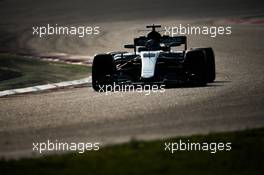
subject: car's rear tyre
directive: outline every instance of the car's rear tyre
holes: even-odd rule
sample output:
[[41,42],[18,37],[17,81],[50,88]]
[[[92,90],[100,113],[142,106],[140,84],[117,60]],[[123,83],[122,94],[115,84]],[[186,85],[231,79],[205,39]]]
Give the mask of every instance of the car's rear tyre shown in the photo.
[[216,77],[215,62],[215,57],[214,52],[212,48],[203,48],[204,52],[205,51],[206,58],[206,62],[207,78],[207,82],[209,83],[214,82],[214,81]]
[[210,83],[214,82],[215,78],[216,78],[215,61],[215,57],[213,49],[210,47],[206,48],[197,48],[192,50],[203,50],[205,53],[206,58],[206,62],[207,78],[207,82]]
[[107,91],[110,86],[108,85],[112,85],[113,81],[113,71],[114,69],[113,58],[111,55],[107,54],[99,54],[101,55],[96,55],[94,58],[92,66],[92,86],[95,91]]
[[207,82],[207,74],[206,67],[207,65],[206,60],[206,56],[204,51],[202,50],[191,50],[186,53],[185,58],[184,66],[188,75],[188,81],[191,85],[196,86],[205,86]]

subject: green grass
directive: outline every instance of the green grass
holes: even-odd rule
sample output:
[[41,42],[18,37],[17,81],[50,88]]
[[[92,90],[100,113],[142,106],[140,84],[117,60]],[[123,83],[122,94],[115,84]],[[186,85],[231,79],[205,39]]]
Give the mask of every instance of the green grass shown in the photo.
[[89,76],[91,69],[90,67],[79,65],[73,65],[57,62],[53,62],[45,61],[38,59],[28,58],[24,57],[5,54],[0,54],[0,91],[3,90],[18,88],[28,87],[32,86],[58,82],[71,80],[83,78]]
[[[264,174],[264,128],[237,132],[223,133],[185,137],[153,141],[132,141],[129,143],[105,147],[96,152],[86,152],[83,154],[73,153],[61,155],[54,155],[36,158],[16,160],[0,160],[0,166],[1,174],[25,174],[29,175],[34,174],[52,174],[56,175],[65,174],[80,174],[103,175],[111,174],[112,175],[139,175],[143,174],[150,175],[164,174],[211,175],[224,175],[228,174],[235,175],[247,175]],[[220,151],[213,154],[207,151],[178,151],[172,154],[164,150],[164,142],[177,142],[181,139],[187,141],[188,139],[192,142],[232,142],[232,151]]]

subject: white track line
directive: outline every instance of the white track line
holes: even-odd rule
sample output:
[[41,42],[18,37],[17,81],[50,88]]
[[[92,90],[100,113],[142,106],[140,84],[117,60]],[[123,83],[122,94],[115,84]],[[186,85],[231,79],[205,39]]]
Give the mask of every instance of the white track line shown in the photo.
[[68,81],[57,83],[42,85],[35,86],[31,87],[15,89],[8,90],[2,91],[0,91],[0,97],[1,97],[18,94],[28,93],[33,92],[37,92],[47,90],[54,89],[71,86],[78,85],[82,85],[87,84],[89,87],[91,84],[91,76],[89,77],[77,80],[69,81]]

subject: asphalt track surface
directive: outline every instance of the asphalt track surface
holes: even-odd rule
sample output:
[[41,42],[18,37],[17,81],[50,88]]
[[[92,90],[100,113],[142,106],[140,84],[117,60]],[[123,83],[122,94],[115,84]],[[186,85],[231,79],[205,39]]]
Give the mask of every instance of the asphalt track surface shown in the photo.
[[[189,36],[190,47],[197,46],[211,46],[215,50],[217,75],[216,81],[205,87],[168,89],[163,93],[152,93],[148,96],[144,93],[122,92],[106,94],[95,92],[89,87],[62,90],[44,93],[23,95],[0,98],[0,155],[7,157],[20,157],[32,155],[32,142],[44,142],[48,139],[70,142],[99,142],[103,145],[128,141],[133,138],[146,140],[176,136],[223,131],[239,130],[264,126],[264,92],[263,25],[248,25],[232,25],[232,35],[213,38],[201,35]],[[132,40],[138,33],[134,31],[147,24],[160,23],[164,25],[191,24],[219,24],[220,20],[245,16],[258,17],[263,15],[263,4],[259,1],[223,1],[213,2],[205,0],[197,2],[183,1],[153,1],[149,3],[138,1],[131,1],[125,2],[118,0],[110,1],[97,1],[89,4],[85,1],[78,0],[73,4],[68,1],[59,1],[55,4],[50,1],[14,1],[1,0],[0,25],[1,37],[0,41],[2,50],[29,52],[33,54],[39,53],[43,54],[57,52],[92,55],[98,52],[115,49],[119,50],[122,45]],[[102,26],[104,32],[97,38],[89,38],[84,40],[68,38],[49,38],[40,40],[33,37],[30,33],[32,24],[57,23],[58,20],[62,23],[87,25],[93,24]]]

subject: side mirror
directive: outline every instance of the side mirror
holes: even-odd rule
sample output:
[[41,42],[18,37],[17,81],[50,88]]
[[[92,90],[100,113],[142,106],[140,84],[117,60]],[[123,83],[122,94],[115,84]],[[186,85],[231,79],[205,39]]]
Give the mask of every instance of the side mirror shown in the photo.
[[136,47],[132,44],[127,44],[129,45],[124,45],[124,48],[134,49]]

